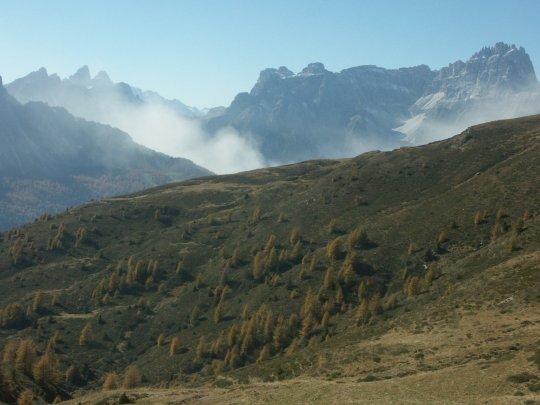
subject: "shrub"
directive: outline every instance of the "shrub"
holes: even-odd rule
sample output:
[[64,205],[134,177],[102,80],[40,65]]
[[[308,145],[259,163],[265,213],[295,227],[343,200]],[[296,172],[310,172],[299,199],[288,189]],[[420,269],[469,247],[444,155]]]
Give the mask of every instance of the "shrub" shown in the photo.
[[436,241],[438,246],[439,245],[444,243],[448,240],[446,232],[443,229],[438,235]]
[[485,218],[484,213],[480,212],[476,212],[474,216],[474,225],[478,226],[479,225],[483,223]]

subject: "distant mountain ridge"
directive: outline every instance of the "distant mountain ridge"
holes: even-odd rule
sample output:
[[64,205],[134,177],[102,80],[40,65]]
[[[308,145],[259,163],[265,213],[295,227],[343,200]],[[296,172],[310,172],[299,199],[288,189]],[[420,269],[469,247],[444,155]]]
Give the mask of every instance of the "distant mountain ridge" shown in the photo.
[[212,173],[186,159],[170,157],[137,144],[124,132],[104,125],[75,118],[63,108],[51,107],[39,102],[32,102],[22,105],[6,92],[0,81],[0,229],[22,223],[38,216],[44,212],[52,213],[94,198],[122,194],[169,182],[207,175]]
[[311,63],[296,75],[285,67],[263,70],[250,93],[239,93],[227,109],[206,119],[205,127],[211,132],[229,125],[261,145],[262,154],[270,160],[285,162],[324,157],[335,157],[354,154],[364,150],[377,149],[389,149],[405,145],[426,143],[460,131],[471,125],[491,120],[540,113],[540,92],[533,66],[528,55],[523,48],[498,42],[494,47],[485,47],[465,62],[457,61],[437,71],[425,65],[398,69],[386,69],[371,65],[354,67],[334,73],[326,70],[322,63]]
[[114,83],[105,71],[100,71],[92,78],[88,66],[84,65],[68,78],[62,79],[56,74],[49,75],[44,67],[6,85],[8,92],[23,103],[30,101],[41,101],[53,106],[60,106],[65,108],[73,114],[80,117],[98,122],[107,123],[107,119],[112,119],[123,112],[115,110],[126,106],[139,106],[147,104],[156,105],[162,105],[171,108],[180,116],[193,118],[203,114],[197,108],[188,106],[178,100],[169,100],[152,91],[144,91],[123,82]]
[[[85,65],[69,78],[61,79],[43,68],[7,85],[7,90],[21,102],[42,101],[52,106],[62,106],[76,116],[117,127],[129,133],[137,142],[166,153],[189,157],[204,165],[211,165],[220,153],[220,132],[232,131],[235,142],[224,142],[235,152],[227,164],[230,168],[243,159],[251,162],[249,168],[321,158],[336,158],[350,156],[370,150],[387,150],[399,147],[429,143],[483,122],[540,113],[540,89],[532,63],[524,48],[499,42],[493,46],[483,48],[464,61],[459,60],[435,71],[424,65],[395,69],[387,69],[372,65],[358,66],[331,73],[321,62],[311,63],[296,74],[285,67],[264,69],[250,92],[239,93],[228,107],[200,110],[189,107],[177,100],[168,100],[153,92],[143,91],[124,83],[113,83],[105,71],[93,76]],[[216,171],[235,172],[219,167]]]

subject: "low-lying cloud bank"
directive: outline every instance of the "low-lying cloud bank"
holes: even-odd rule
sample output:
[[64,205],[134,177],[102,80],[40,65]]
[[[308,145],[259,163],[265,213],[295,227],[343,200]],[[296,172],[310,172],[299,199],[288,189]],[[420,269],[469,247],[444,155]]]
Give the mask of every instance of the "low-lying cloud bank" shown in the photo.
[[216,173],[221,174],[231,173],[259,168],[266,165],[265,160],[255,144],[230,127],[224,128],[211,135],[202,130],[200,119],[182,117],[164,105],[146,105],[131,107],[119,106],[113,109],[114,113],[108,119],[110,125],[115,126],[131,135],[136,142],[155,150],[172,156],[187,158],[204,167]]

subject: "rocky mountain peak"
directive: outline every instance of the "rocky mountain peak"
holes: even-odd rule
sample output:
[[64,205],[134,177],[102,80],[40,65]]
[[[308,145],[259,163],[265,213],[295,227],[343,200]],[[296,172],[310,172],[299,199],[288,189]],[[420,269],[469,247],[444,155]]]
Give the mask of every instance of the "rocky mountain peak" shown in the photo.
[[323,63],[317,62],[313,62],[315,63],[311,63],[300,72],[301,75],[316,75],[320,74],[329,73],[329,71],[325,69],[325,67]]
[[77,84],[84,85],[84,86],[88,85],[91,81],[91,78],[89,69],[87,65],[84,65],[76,71],[76,73],[69,77],[69,80]]
[[94,85],[102,86],[106,86],[114,84],[113,83],[108,75],[105,71],[100,71],[94,78],[92,81]]
[[532,63],[524,48],[500,42],[490,47],[484,47],[465,62],[459,60],[441,69],[434,83],[435,88],[439,86],[441,91],[460,89],[466,89],[470,92],[489,92],[496,88],[517,90],[529,87],[536,82],[536,77]]
[[294,75],[294,73],[286,67],[284,66],[280,66],[277,71],[283,77],[289,77]]

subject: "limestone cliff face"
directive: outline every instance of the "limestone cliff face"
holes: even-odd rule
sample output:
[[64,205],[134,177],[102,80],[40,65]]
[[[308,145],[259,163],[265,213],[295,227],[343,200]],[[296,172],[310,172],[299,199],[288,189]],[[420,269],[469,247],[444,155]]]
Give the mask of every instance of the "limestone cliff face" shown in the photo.
[[495,46],[482,49],[465,62],[457,61],[435,72],[425,65],[410,68],[386,69],[374,66],[360,66],[337,72],[329,72],[322,63],[311,63],[296,75],[285,67],[263,70],[250,93],[240,93],[226,110],[219,114],[214,114],[206,120],[206,128],[211,131],[227,126],[234,127],[247,137],[253,138],[260,146],[265,157],[271,161],[286,162],[322,157],[350,155],[369,149],[388,149],[403,145],[424,143],[459,131],[470,125],[489,120],[536,113],[540,112],[540,102],[536,77],[531,61],[524,49],[498,42]]

